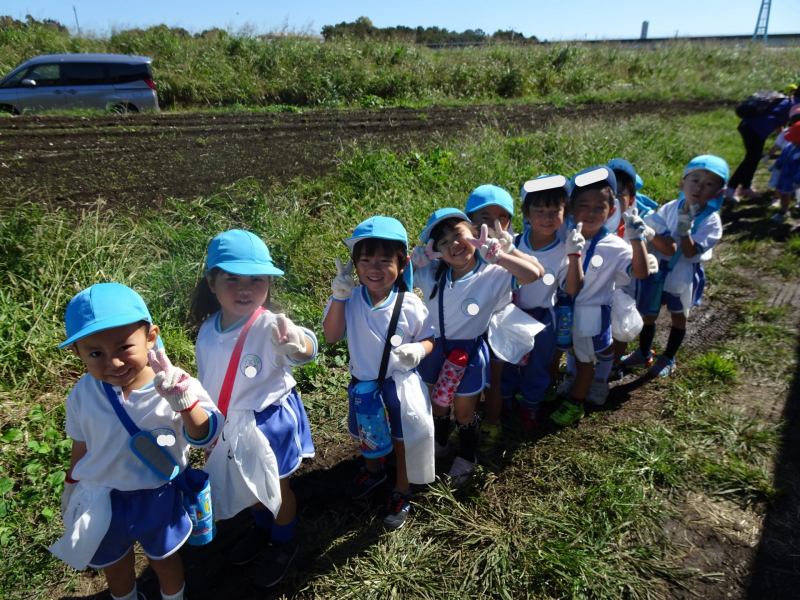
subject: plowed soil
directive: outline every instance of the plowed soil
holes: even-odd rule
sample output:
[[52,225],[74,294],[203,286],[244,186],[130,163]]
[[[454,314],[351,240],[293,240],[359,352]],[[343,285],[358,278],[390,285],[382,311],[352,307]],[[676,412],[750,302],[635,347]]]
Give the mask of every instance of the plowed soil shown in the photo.
[[683,115],[730,106],[728,101],[666,102],[668,103],[580,105],[557,108],[550,105],[521,104],[505,106],[437,107],[367,111],[315,111],[304,114],[280,113],[196,113],[89,117],[69,116],[23,116],[0,118],[0,203],[18,202],[22,190],[35,190],[37,199],[58,204],[85,205],[102,198],[114,207],[154,204],[167,197],[194,197],[208,195],[242,178],[253,177],[267,188],[273,181],[287,181],[299,176],[314,178],[335,167],[335,153],[347,143],[393,142],[400,149],[416,142],[450,137],[476,123],[489,123],[501,129],[528,131],[538,129],[555,118],[583,119],[602,118],[611,121],[639,114]]

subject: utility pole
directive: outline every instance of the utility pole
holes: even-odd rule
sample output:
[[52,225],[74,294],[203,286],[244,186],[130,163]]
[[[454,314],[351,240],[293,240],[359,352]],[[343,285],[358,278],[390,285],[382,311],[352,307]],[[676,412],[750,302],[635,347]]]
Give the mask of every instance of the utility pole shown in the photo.
[[771,0],[762,0],[760,9],[752,41],[757,43],[759,35],[762,37],[761,41],[766,44],[768,37],[768,26],[771,4]]
[[81,36],[81,32],[78,20],[77,11],[75,6],[73,4],[73,9],[75,17],[78,36]]

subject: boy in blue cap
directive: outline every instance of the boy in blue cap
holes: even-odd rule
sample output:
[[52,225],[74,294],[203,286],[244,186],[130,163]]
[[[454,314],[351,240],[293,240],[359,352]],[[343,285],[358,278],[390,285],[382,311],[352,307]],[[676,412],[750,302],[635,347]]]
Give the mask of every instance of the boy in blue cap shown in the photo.
[[[188,464],[188,446],[207,447],[214,443],[222,418],[210,398],[198,381],[170,363],[163,350],[154,353],[160,335],[142,298],[134,290],[117,283],[95,284],[76,295],[69,303],[65,316],[67,340],[58,347],[68,347],[84,362],[88,371],[69,393],[66,405],[66,431],[73,440],[72,453],[62,500],[62,513],[67,534],[50,548],[54,554],[75,568],[103,568],[112,598],[119,600],[137,599],[133,545],[138,540],[157,576],[164,600],[183,599],[184,580],[183,567],[177,551],[188,539],[192,528],[178,485]],[[141,431],[133,438],[127,420]],[[143,446],[142,433],[152,441]]]
[[693,158],[684,170],[680,185],[680,197],[659,208],[657,216],[665,229],[663,237],[674,240],[675,252],[670,252],[668,248],[656,247],[655,253],[660,262],[658,275],[653,282],[642,282],[650,286],[643,296],[649,305],[648,313],[643,316],[644,326],[640,334],[639,348],[622,359],[621,363],[624,368],[647,366],[653,357],[652,344],[655,334],[655,324],[662,305],[666,304],[672,316],[672,326],[665,351],[650,368],[649,375],[665,377],[676,370],[675,356],[685,337],[688,315],[692,307],[700,304],[705,285],[705,273],[702,264],[712,259],[712,248],[722,238],[722,223],[718,212],[722,204],[729,173],[727,162],[715,155],[703,155]]

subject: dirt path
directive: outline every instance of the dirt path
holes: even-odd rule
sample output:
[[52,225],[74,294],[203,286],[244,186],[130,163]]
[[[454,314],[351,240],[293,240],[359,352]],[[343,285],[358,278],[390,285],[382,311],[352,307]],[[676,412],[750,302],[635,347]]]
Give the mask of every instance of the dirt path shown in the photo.
[[87,205],[102,197],[112,205],[127,206],[157,203],[167,196],[194,198],[211,193],[242,178],[253,177],[267,187],[274,181],[286,181],[299,176],[316,177],[335,167],[334,155],[344,144],[393,141],[399,148],[441,137],[449,137],[475,123],[489,122],[503,129],[526,131],[539,129],[554,118],[603,118],[610,121],[639,114],[689,114],[731,106],[728,101],[580,105],[556,108],[550,105],[521,104],[505,106],[439,107],[369,111],[315,111],[304,114],[272,113],[200,113],[90,117],[40,116],[0,118],[0,208],[29,195],[56,204]]

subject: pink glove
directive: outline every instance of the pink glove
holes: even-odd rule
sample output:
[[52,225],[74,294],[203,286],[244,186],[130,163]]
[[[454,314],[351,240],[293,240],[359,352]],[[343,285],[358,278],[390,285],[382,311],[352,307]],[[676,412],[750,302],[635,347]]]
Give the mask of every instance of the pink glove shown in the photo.
[[414,247],[411,254],[411,262],[414,267],[419,268],[425,267],[432,262],[441,258],[442,254],[433,250],[434,244],[433,239],[429,239],[428,243],[424,247],[419,245]]
[[496,264],[504,255],[501,244],[497,239],[488,237],[488,228],[486,224],[481,225],[481,237],[477,240],[473,238],[466,239],[470,244],[477,248],[482,258],[489,264]]
[[188,392],[191,384],[191,377],[183,370],[172,365],[163,348],[156,352],[148,350],[148,360],[155,373],[154,386],[159,395],[168,402],[175,412],[183,412],[192,408],[200,401]]
[[514,236],[512,235],[502,228],[499,219],[496,219],[493,228],[489,228],[488,234],[491,238],[495,238],[500,242],[502,251],[505,253],[511,253],[514,249]]

